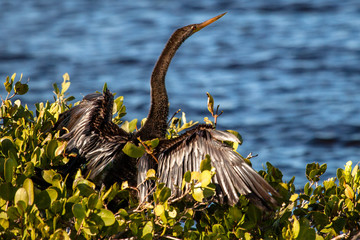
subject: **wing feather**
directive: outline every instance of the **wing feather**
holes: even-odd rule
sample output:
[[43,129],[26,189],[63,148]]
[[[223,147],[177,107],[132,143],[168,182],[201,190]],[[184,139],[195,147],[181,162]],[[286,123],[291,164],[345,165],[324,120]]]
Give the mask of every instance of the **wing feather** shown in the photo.
[[210,155],[212,166],[216,168],[216,173],[213,179],[213,183],[217,184],[217,197],[220,202],[226,202],[232,205],[237,203],[240,194],[248,196],[251,200],[260,207],[270,208],[274,205],[277,205],[277,201],[273,198],[279,196],[277,192],[253,169],[246,163],[244,159],[229,146],[221,141],[231,141],[240,142],[232,133],[215,130],[211,127],[206,125],[201,125],[172,140],[164,140],[160,142],[158,174],[160,181],[165,183],[168,187],[172,189],[175,196],[179,196],[182,192],[177,186],[181,187],[183,174],[188,171],[199,171],[201,162],[207,154]]
[[[61,139],[68,141],[67,148],[67,153],[76,152],[79,156],[70,160],[72,161],[85,162],[86,170],[85,174],[98,185],[105,183],[105,185],[110,185],[117,181],[129,180],[130,183],[136,184],[136,162],[131,158],[126,156],[122,151],[123,146],[129,139],[129,134],[112,122],[113,95],[107,90],[102,94],[96,93],[85,96],[81,103],[65,112],[60,115],[58,120],[53,129],[61,130]],[[67,173],[74,170],[71,166],[67,170],[65,165],[64,172]],[[117,169],[113,172],[111,169]]]

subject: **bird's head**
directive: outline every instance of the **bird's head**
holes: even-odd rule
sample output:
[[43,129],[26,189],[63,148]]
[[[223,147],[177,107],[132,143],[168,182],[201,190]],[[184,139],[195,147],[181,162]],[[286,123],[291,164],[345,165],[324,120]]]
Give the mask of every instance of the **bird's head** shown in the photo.
[[176,31],[179,32],[177,31],[186,32],[182,35],[185,36],[185,39],[189,37],[193,34],[199,31],[212,23],[216,21],[226,14],[226,12],[217,16],[207,20],[201,23],[197,24],[192,24],[181,28]]

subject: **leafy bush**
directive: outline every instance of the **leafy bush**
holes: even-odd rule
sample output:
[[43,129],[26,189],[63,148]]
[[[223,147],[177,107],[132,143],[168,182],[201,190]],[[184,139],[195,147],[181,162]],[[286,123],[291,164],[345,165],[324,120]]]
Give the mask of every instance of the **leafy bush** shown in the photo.
[[[16,74],[6,78],[4,85],[7,95],[2,101],[0,111],[1,130],[0,135],[0,236],[4,239],[109,239],[133,237],[140,239],[166,238],[171,239],[329,239],[350,238],[358,234],[360,227],[359,221],[360,203],[359,191],[360,187],[360,172],[358,166],[353,167],[351,162],[346,163],[345,168],[337,170],[337,176],[320,183],[320,179],[327,166],[314,163],[306,165],[306,176],[309,181],[300,192],[295,191],[294,178],[287,182],[283,181],[281,171],[267,162],[265,170],[258,172],[281,194],[283,203],[273,212],[262,212],[242,196],[235,206],[220,205],[211,201],[214,189],[210,181],[215,171],[211,166],[208,157],[202,162],[200,172],[185,173],[183,183],[191,186],[188,194],[176,199],[170,199],[171,190],[158,181],[152,169],[147,174],[147,178],[155,181],[156,185],[151,202],[139,205],[132,192],[137,190],[126,183],[115,183],[109,188],[98,189],[78,171],[75,176],[62,177],[55,169],[69,161],[64,154],[66,143],[58,140],[59,133],[51,130],[60,113],[72,106],[68,104],[74,97],[67,97],[66,90],[70,87],[69,77],[66,73],[60,89],[54,84],[54,102],[38,103],[34,112],[17,100],[11,102],[13,98],[28,91],[28,85],[20,81],[15,81]],[[184,114],[180,119],[173,118],[169,130],[169,136],[176,136],[180,130],[193,126],[194,122],[187,122]],[[126,110],[122,103],[123,97],[115,99],[115,122],[120,124]],[[134,131],[137,120],[123,123],[122,127],[129,131]],[[213,100],[209,94],[208,107],[215,119],[221,114],[213,113]],[[122,206],[115,211],[111,211],[113,205]]]

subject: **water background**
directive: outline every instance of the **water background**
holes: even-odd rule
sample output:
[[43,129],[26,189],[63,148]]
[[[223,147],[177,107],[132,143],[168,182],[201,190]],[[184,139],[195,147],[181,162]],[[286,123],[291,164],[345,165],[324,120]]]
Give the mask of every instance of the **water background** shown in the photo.
[[[149,106],[149,79],[154,64],[169,36],[175,29],[189,24],[201,22],[224,12],[229,12],[222,19],[194,35],[183,44],[172,62],[167,77],[167,87],[170,100],[170,114],[180,108],[187,114],[186,118],[202,122],[204,117],[209,116],[206,105],[206,92],[210,92],[224,112],[219,121],[218,128],[238,130],[242,135],[245,143],[237,150],[245,156],[250,152],[260,155],[253,159],[253,167],[259,171],[267,160],[282,170],[285,181],[296,175],[295,184],[300,187],[305,183],[305,165],[312,162],[327,163],[329,167],[323,180],[336,175],[336,168],[343,167],[348,160],[359,162],[360,128],[360,3],[356,1],[332,1],[328,0],[312,1],[283,1],[275,0],[237,1],[193,0],[177,1],[154,0],[124,1],[46,1],[26,1],[15,0],[0,2],[0,78],[3,83],[6,76],[15,72],[24,74],[24,80],[29,79],[30,92],[20,99],[32,107],[35,102],[53,100],[52,83],[62,83],[62,75],[68,71],[71,80],[70,95],[75,96],[77,101],[90,92],[101,91],[106,81],[111,91],[125,96],[125,104],[128,110],[127,120],[146,117]],[[5,91],[1,86],[0,95],[5,96]]]

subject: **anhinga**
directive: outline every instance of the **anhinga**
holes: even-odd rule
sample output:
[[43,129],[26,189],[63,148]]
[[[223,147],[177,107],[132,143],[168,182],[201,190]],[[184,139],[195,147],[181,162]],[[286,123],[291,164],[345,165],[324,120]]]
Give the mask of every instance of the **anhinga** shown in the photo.
[[[77,151],[79,157],[86,160],[86,175],[98,185],[104,184],[108,186],[116,182],[128,181],[129,185],[136,186],[144,180],[148,169],[155,168],[160,181],[165,183],[171,189],[174,197],[182,195],[182,190],[177,187],[182,185],[183,174],[188,171],[199,171],[200,163],[208,153],[211,158],[211,165],[216,168],[216,173],[212,180],[217,187],[217,197],[219,201],[234,205],[239,199],[239,194],[245,195],[258,206],[270,207],[278,203],[272,198],[279,195],[259,174],[248,165],[240,155],[222,141],[240,142],[232,133],[215,130],[211,125],[200,125],[173,139],[167,140],[165,138],[169,108],[167,93],[165,85],[165,76],[172,58],[183,42],[193,34],[222,17],[225,13],[198,24],[189,25],[176,30],[169,39],[154,68],[151,78],[151,106],[145,125],[139,130],[131,135],[112,122],[113,96],[107,89],[101,94],[90,94],[84,97],[80,104],[61,114],[55,126],[58,130],[66,128],[68,132],[60,137],[68,141],[67,152]],[[121,150],[128,141],[138,144],[138,138],[144,141],[159,138],[159,143],[154,152],[158,163],[149,155],[145,154],[139,159],[135,159],[128,156]],[[142,184],[140,188],[140,200],[144,199],[149,189],[149,184]]]

